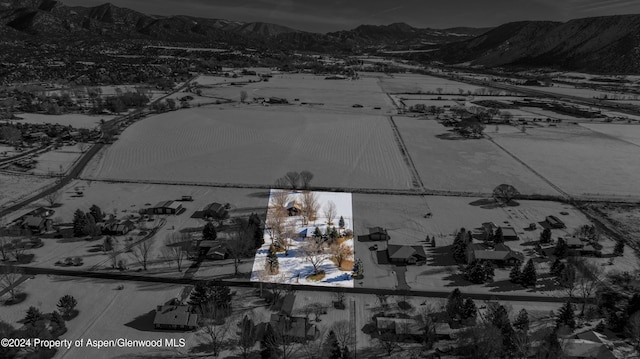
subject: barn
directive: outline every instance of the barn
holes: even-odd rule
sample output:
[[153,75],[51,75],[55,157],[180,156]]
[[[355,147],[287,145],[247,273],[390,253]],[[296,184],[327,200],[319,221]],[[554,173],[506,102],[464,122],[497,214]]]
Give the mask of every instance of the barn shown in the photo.
[[183,209],[182,204],[176,201],[169,200],[171,201],[164,201],[160,202],[150,209],[153,214],[177,214]]

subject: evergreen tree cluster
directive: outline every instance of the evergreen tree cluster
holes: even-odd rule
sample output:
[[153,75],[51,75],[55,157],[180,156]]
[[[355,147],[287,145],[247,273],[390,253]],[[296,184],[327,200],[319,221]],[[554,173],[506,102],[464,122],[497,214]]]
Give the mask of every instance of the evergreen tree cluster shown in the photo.
[[477,308],[473,300],[470,297],[464,298],[458,287],[452,291],[447,299],[446,310],[448,316],[451,321],[460,322],[475,322],[477,315]]
[[568,326],[571,330],[575,329],[576,325],[573,306],[570,301],[567,301],[559,310],[556,320],[556,327],[557,329],[563,326]]
[[492,281],[494,276],[494,269],[493,265],[490,261],[482,260],[475,260],[464,268],[463,273],[466,279],[473,283],[480,284]]
[[563,238],[559,238],[554,249],[553,255],[557,257],[558,258],[566,258],[568,255],[569,248],[566,242]]
[[541,232],[539,241],[541,244],[550,243],[551,241],[551,230],[548,228],[546,228]]
[[526,263],[522,269],[520,269],[520,264],[515,264],[510,273],[510,281],[514,283],[520,284],[525,287],[535,286],[537,279],[537,273],[535,265],[532,259],[529,259]]
[[195,286],[191,293],[188,304],[200,310],[202,314],[208,307],[212,308],[217,314],[227,315],[231,312],[232,304],[232,296],[230,287],[223,285],[217,285],[212,282],[207,282],[203,283],[199,282]]
[[458,232],[453,242],[452,249],[453,256],[455,260],[459,263],[466,263],[467,258],[467,254],[466,252],[468,244],[471,242],[471,233],[466,231],[465,228],[461,228]]
[[104,221],[105,215],[100,208],[96,205],[91,205],[89,212],[86,213],[79,209],[74,212],[73,223],[73,232],[75,237],[80,237],[88,235],[93,236],[97,236],[101,234],[101,230],[96,223]]
[[353,272],[352,276],[355,278],[362,278],[364,273],[364,269],[363,265],[362,260],[358,258],[358,259],[355,260],[352,271]]

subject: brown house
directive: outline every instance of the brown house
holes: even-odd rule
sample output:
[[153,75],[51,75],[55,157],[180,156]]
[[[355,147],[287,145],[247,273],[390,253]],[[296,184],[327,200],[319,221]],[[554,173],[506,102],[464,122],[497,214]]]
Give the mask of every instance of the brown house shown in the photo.
[[30,215],[23,218],[23,228],[28,229],[31,233],[36,234],[47,232],[52,230],[52,220],[44,217]]

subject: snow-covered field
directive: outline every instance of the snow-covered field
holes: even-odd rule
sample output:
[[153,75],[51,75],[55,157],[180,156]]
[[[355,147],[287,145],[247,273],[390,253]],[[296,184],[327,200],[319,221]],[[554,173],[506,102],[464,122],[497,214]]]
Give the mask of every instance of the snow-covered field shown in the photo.
[[581,126],[585,127],[591,130],[615,137],[620,139],[640,146],[640,125],[636,124],[627,124],[593,123],[582,123]]
[[42,154],[35,158],[38,161],[35,168],[30,173],[43,175],[52,174],[58,175],[63,174],[79,159],[82,154],[79,145],[74,146],[63,146],[58,149],[49,151]]
[[[337,227],[339,217],[343,217],[345,222],[344,230],[353,230],[352,197],[350,193],[313,192],[317,197],[320,210],[316,219],[305,225],[301,216],[292,216],[287,218],[285,226],[289,225],[294,227],[295,232],[299,235],[295,238],[289,238],[292,244],[287,253],[278,253],[279,273],[272,276],[265,273],[265,264],[270,245],[274,242],[266,230],[265,235],[265,244],[257,251],[251,277],[252,281],[296,283],[314,286],[326,286],[353,287],[354,282],[350,271],[341,270],[330,260],[328,254],[318,268],[325,271],[325,277],[319,281],[305,279],[314,272],[311,264],[306,262],[306,258],[303,252],[303,248],[307,240],[301,233],[307,233],[307,237],[311,237],[316,227],[323,233],[327,233],[327,227]],[[331,201],[336,205],[335,217],[331,221],[334,225],[328,226],[329,219],[324,216],[324,209]],[[290,200],[302,204],[302,193],[290,193]],[[354,249],[353,239],[348,239],[342,243]],[[274,206],[273,194],[281,190],[271,190],[270,206]]]
[[395,140],[387,119],[380,116],[354,115],[337,115],[305,109],[292,109],[288,107],[267,107],[247,105],[236,107],[196,108],[162,114],[136,122],[125,131],[117,142],[100,155],[84,172],[86,178],[167,181],[201,183],[232,183],[269,185],[289,171],[310,170],[314,175],[312,186],[326,186],[380,188],[411,188],[411,178]]
[[[363,105],[363,109],[355,109],[359,113],[366,109],[371,109],[375,107],[382,107],[375,112],[383,114],[393,110],[391,101],[380,88],[377,77],[363,75],[359,80],[325,80],[325,76],[317,76],[310,74],[277,74],[265,82],[256,82],[239,86],[227,86],[210,89],[203,89],[203,95],[239,100],[240,92],[245,90],[248,95],[247,101],[251,101],[255,98],[260,97],[267,99],[271,97],[278,97],[286,99],[291,104],[316,107],[320,109],[345,111],[352,112],[354,104]],[[246,78],[237,78],[235,82],[246,82]]]
[[19,120],[2,120],[1,122],[39,124],[59,124],[65,126],[71,126],[75,128],[83,128],[92,129],[98,126],[101,120],[108,121],[115,117],[111,115],[94,115],[74,114],[52,115],[29,113],[16,114],[16,116],[23,119]]
[[638,197],[637,183],[640,179],[640,160],[637,145],[577,126],[564,126],[560,127],[528,129],[526,133],[496,134],[492,136],[495,141],[565,191],[574,195],[590,197],[626,196]]
[[442,88],[442,93],[447,94],[455,94],[460,93],[460,88],[465,95],[469,91],[472,93],[481,87],[453,81],[446,79],[425,75],[415,74],[392,74],[394,75],[381,78],[381,86],[383,90],[388,93],[415,93],[419,92],[436,94],[438,88]]
[[[438,135],[449,134],[449,129],[434,121],[417,120],[413,118],[393,117],[397,125],[424,185],[429,189],[459,191],[490,193],[498,184],[507,183],[514,185],[520,192],[530,194],[557,194],[549,185],[534,175],[525,167],[489,141],[485,139],[455,140],[437,137]],[[496,126],[487,126],[488,131],[494,131]]]
[[[71,295],[78,301],[77,308],[79,315],[66,323],[68,331],[59,338],[68,340],[87,339],[105,340],[123,338],[134,340],[154,340],[168,338],[185,338],[188,347],[181,349],[164,348],[159,349],[135,348],[81,348],[73,347],[69,350],[61,349],[56,355],[57,359],[91,358],[100,359],[123,355],[155,357],[162,353],[173,352],[186,354],[188,348],[198,344],[199,339],[194,332],[167,331],[155,330],[153,326],[154,312],[157,305],[161,305],[170,299],[178,297],[182,290],[183,286],[128,281],[124,283],[118,281],[42,275],[23,283],[23,291],[28,294],[24,302],[10,306],[0,306],[0,318],[15,327],[21,327],[19,320],[23,319],[27,310],[31,306],[38,307],[42,312],[47,313],[57,310],[56,306],[58,299],[67,294]],[[125,285],[123,289],[117,290],[119,284]]]
[[31,195],[41,189],[54,183],[55,179],[35,176],[14,174],[0,173],[0,208],[4,206],[13,204],[19,200]]

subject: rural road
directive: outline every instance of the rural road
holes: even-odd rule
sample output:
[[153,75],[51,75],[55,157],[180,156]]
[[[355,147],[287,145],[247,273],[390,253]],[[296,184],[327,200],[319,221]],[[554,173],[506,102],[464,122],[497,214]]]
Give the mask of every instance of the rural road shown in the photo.
[[[74,277],[102,279],[120,281],[131,281],[189,285],[193,285],[203,282],[212,282],[233,287],[258,287],[260,283],[243,280],[209,279],[175,278],[146,276],[142,275],[98,272],[64,270],[51,268],[16,266],[22,270],[24,274],[35,275],[54,275]],[[285,285],[296,291],[339,292],[358,294],[391,295],[402,295],[422,297],[445,298],[450,295],[450,291],[399,290],[395,289],[326,287],[291,284]],[[536,295],[483,294],[479,293],[463,293],[464,295],[476,300],[490,300],[559,303],[567,302],[568,297],[555,297]],[[573,302],[581,302],[580,298],[573,297]],[[0,268],[7,267],[1,264]]]

